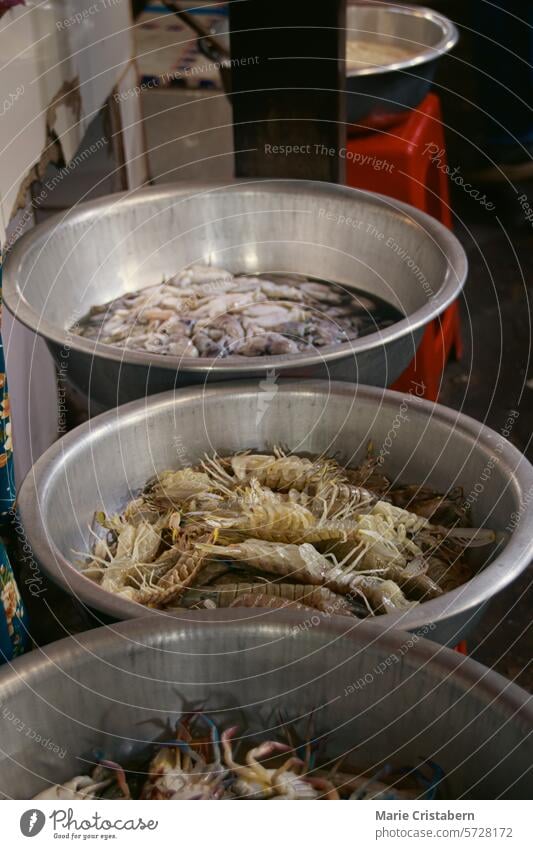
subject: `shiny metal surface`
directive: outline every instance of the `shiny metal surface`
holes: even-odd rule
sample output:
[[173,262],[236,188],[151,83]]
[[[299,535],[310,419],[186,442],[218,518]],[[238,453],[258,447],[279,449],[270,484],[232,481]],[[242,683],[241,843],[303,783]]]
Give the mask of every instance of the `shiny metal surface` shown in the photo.
[[418,6],[402,6],[376,2],[357,2],[348,4],[347,13],[347,40],[357,38],[391,44],[404,48],[414,54],[409,58],[379,66],[347,69],[347,77],[371,75],[415,67],[434,59],[450,51],[458,41],[458,32],[455,26],[448,18],[432,9]]
[[[284,445],[293,451],[336,456],[350,466],[364,459],[369,439],[383,459],[385,472],[399,481],[428,484],[443,492],[460,485],[472,506],[473,523],[502,532],[517,525],[501,544],[490,565],[468,583],[438,599],[422,603],[406,613],[378,617],[383,626],[417,630],[432,622],[431,639],[454,645],[470,631],[486,602],[526,567],[533,556],[533,468],[520,452],[502,437],[460,413],[416,398],[416,387],[407,395],[344,383],[277,381],[275,375],[271,381],[235,383],[212,389],[185,389],[138,401],[95,418],[65,436],[42,456],[25,480],[19,495],[19,510],[33,553],[46,573],[90,607],[118,620],[145,614],[145,608],[106,592],[73,568],[74,552],[87,551],[95,508],[112,512],[124,506],[155,473],[196,463],[206,452],[230,452]],[[154,615],[163,620],[165,614],[155,611]]]
[[[5,262],[3,298],[8,309],[22,322],[46,339],[63,373],[91,402],[91,413],[177,386],[208,383],[240,377],[260,377],[275,369],[282,376],[326,378],[382,385],[391,384],[413,357],[426,324],[456,298],[468,272],[465,254],[457,239],[436,220],[396,200],[349,188],[305,181],[275,180],[212,185],[184,184],[144,189],[130,195],[118,194],[79,206],[63,217],[56,216],[18,240]],[[114,348],[73,335],[68,328],[93,305],[170,276],[191,262],[217,263],[237,271],[272,270],[303,273],[332,280],[379,295],[404,312],[407,318],[378,333],[331,348],[283,357],[207,359],[181,359]]]
[[440,58],[454,47],[458,39],[458,32],[454,24],[443,15],[429,8],[370,2],[356,3],[347,6],[347,40],[359,38],[375,40],[403,47],[414,53],[410,58],[375,67],[347,68],[347,122],[383,129],[402,119],[406,111],[418,107],[430,89]]
[[[397,44],[412,51],[415,55],[405,61],[391,62],[386,65],[372,68],[348,69],[347,76],[366,76],[414,67],[449,52],[457,43],[459,35],[456,27],[448,18],[433,9],[420,6],[398,5],[389,2],[381,3],[376,0],[348,0],[346,23],[346,40],[362,38]],[[230,45],[227,21],[222,17],[219,22],[215,22],[209,36],[216,39],[215,47],[228,58]],[[187,15],[187,22],[196,29],[200,26]],[[204,35],[196,42],[201,50]],[[185,13],[179,12],[179,17]]]
[[[419,105],[429,90],[440,58],[454,48],[458,38],[458,31],[452,22],[443,15],[429,8],[357,0],[347,4],[346,39],[365,38],[394,44],[409,49],[413,54],[410,58],[373,67],[347,68],[347,111],[348,123],[364,122],[365,126],[375,125],[381,129],[401,119],[406,111]],[[221,17],[220,24],[214,31],[218,48],[229,51],[229,37],[227,21]],[[222,72],[224,86],[227,92],[231,89],[231,82],[227,73]],[[197,44],[202,52],[205,39],[199,38]]]
[[[348,765],[374,767],[384,760],[400,765],[419,763],[419,757],[435,759],[446,772],[445,794],[449,798],[529,798],[533,709],[526,693],[494,672],[457,653],[374,622],[351,625],[339,619],[310,624],[304,615],[282,611],[231,611],[203,611],[191,621],[147,618],[104,628],[35,651],[0,672],[0,700],[7,715],[17,721],[3,721],[0,748],[0,795],[27,799],[47,786],[88,770],[98,756],[124,762],[147,750],[147,744],[172,727],[182,710],[201,706],[222,725],[236,724],[251,737],[278,735],[280,716],[295,721],[295,731],[305,736],[312,710],[314,735],[327,734],[324,752],[333,759],[345,754]],[[37,735],[62,749],[57,753],[36,742]],[[17,730],[22,725],[33,733],[29,736]]]

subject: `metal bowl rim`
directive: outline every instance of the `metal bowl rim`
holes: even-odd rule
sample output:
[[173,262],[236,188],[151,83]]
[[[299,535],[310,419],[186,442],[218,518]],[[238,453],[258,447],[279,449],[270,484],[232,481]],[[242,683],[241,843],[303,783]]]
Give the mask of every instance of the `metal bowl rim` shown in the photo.
[[[325,362],[330,362],[385,346],[421,328],[447,308],[459,295],[467,276],[468,264],[465,251],[456,236],[439,221],[410,205],[387,196],[349,187],[315,181],[287,179],[240,180],[225,182],[187,182],[142,188],[133,192],[114,193],[79,205],[66,214],[59,213],[20,237],[7,255],[3,275],[3,300],[10,313],[20,322],[47,341],[76,352],[129,365],[140,365],[190,373],[206,373],[245,375],[254,372],[296,367],[303,368]],[[40,315],[25,298],[18,285],[19,269],[27,250],[49,238],[58,224],[65,222],[78,224],[86,219],[94,220],[103,209],[112,209],[120,204],[133,205],[138,198],[147,203],[157,199],[181,199],[221,191],[238,191],[260,186],[260,190],[275,194],[279,184],[296,185],[300,194],[328,194],[333,187],[335,196],[360,197],[378,206],[387,207],[407,217],[422,229],[441,251],[447,262],[446,272],[439,289],[431,299],[408,316],[385,329],[354,340],[321,349],[315,354],[302,353],[279,356],[251,357],[235,356],[213,361],[209,358],[182,358],[121,348],[86,339],[56,326]]]
[[[89,420],[58,440],[39,459],[26,476],[18,496],[19,511],[26,535],[32,549],[40,552],[38,562],[51,579],[84,604],[116,619],[135,618],[148,615],[146,607],[103,590],[68,562],[49,538],[42,520],[37,492],[42,494],[58,466],[64,463],[70,455],[76,455],[76,447],[84,436],[90,443],[106,432],[116,430],[123,422],[142,418],[147,409],[173,407],[207,399],[235,393],[257,395],[257,383],[249,381],[230,381],[221,386],[206,389],[200,386],[169,391],[131,402]],[[499,555],[470,581],[438,598],[421,603],[407,612],[380,615],[379,620],[384,626],[412,630],[448,619],[482,605],[519,575],[533,558],[533,535],[529,529],[533,523],[533,503],[528,501],[523,510],[520,523]],[[520,451],[507,440],[483,424],[457,411],[414,396],[410,396],[411,407],[449,424],[455,430],[461,430],[487,449],[495,439],[503,446],[499,454],[499,467],[506,466],[512,470],[523,492],[533,491],[533,467]],[[354,385],[320,380],[307,380],[302,383],[280,379],[277,390],[296,394],[315,393],[354,397]],[[358,398],[396,409],[404,394],[381,388],[357,385]],[[149,614],[160,618],[180,619],[180,615],[156,610]]]
[[[117,637],[127,641],[132,652],[153,651],[174,652],[167,646],[199,631],[238,628],[240,633],[264,631],[271,634],[273,630],[288,636],[307,619],[304,611],[264,611],[260,622],[250,620],[250,611],[237,609],[230,612],[225,610],[197,611],[194,619],[183,625],[170,620],[163,622],[148,616],[97,628],[75,636],[69,636],[20,657],[0,668],[0,695],[10,697],[26,685],[35,690],[38,682],[59,669],[79,668],[80,663],[89,655],[92,659],[105,658],[107,648],[111,652],[118,652],[125,646]],[[433,673],[442,680],[447,680],[451,675],[464,691],[474,690],[487,706],[495,703],[509,712],[516,722],[518,717],[529,726],[533,726],[533,699],[526,691],[497,672],[470,658],[420,636],[405,657],[406,662],[414,666],[413,660],[420,660],[420,667],[430,666]],[[339,639],[352,641],[357,648],[377,644],[389,655],[397,652],[413,636],[399,629],[386,628],[380,621],[362,620],[347,631],[346,626],[339,618],[321,616],[315,634],[326,634],[326,646]]]
[[[452,50],[458,42],[459,33],[454,23],[444,15],[428,7],[400,6],[394,6],[387,3],[369,2],[355,2],[349,4],[349,8],[360,8],[385,10],[391,14],[402,14],[406,16],[426,19],[437,25],[441,29],[442,35],[435,45],[408,59],[380,66],[364,67],[360,69],[346,69],[346,77],[350,79],[356,77],[374,75],[407,70],[436,59]],[[353,28],[347,25],[346,31],[348,35]]]

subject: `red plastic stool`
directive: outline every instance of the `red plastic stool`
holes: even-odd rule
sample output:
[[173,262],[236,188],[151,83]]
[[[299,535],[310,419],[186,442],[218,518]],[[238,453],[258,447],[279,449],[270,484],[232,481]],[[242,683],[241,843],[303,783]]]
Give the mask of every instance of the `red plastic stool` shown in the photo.
[[[348,138],[346,164],[348,185],[382,193],[409,203],[438,219],[448,227],[452,226],[447,175],[445,171],[446,155],[439,97],[430,93],[418,108],[402,123],[386,132]],[[428,326],[413,360],[407,369],[393,385],[394,389],[407,392],[415,382],[424,386],[424,397],[436,401],[443,370],[453,348],[458,359],[462,356],[459,308],[457,301]],[[438,161],[431,161],[438,152]]]

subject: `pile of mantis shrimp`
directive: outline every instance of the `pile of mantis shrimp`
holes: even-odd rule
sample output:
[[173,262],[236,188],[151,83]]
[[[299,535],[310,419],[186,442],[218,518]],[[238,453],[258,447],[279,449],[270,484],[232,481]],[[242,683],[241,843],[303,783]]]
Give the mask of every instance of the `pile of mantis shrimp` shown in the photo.
[[221,734],[212,719],[204,714],[198,712],[184,716],[178,723],[174,740],[152,744],[156,750],[151,758],[127,771],[117,762],[102,760],[89,775],[77,775],[63,784],[50,786],[35,798],[63,801],[81,799],[210,800],[236,799],[277,800],[366,800],[435,799],[445,777],[441,768],[431,760],[417,766],[397,767],[387,764],[369,772],[353,772],[344,766],[341,760],[320,766],[320,744],[313,740],[299,746],[286,728],[287,743],[280,740],[268,740],[249,747],[241,757],[236,750],[247,738],[236,739],[239,729],[235,726],[226,729]]
[[492,530],[469,528],[460,490],[440,495],[425,487],[392,485],[371,453],[358,468],[346,468],[335,459],[302,457],[276,448],[270,454],[240,453],[229,456],[208,456],[196,466],[162,472],[119,514],[96,513],[92,550],[80,564],[83,573],[111,593],[155,609],[232,607],[314,609],[331,615],[360,617],[404,611],[423,601],[433,599],[471,579],[474,571],[467,549],[491,544],[496,538]]

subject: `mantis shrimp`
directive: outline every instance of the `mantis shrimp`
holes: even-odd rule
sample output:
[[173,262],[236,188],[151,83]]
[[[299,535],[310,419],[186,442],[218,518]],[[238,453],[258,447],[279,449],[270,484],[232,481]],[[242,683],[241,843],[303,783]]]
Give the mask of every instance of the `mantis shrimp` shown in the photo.
[[109,515],[101,509],[95,514],[97,528],[91,528],[92,550],[81,565],[85,575],[106,590],[148,607],[175,610],[180,607],[223,607],[312,608],[328,615],[363,616],[410,610],[412,606],[437,597],[468,580],[475,573],[467,550],[489,545],[496,539],[492,530],[468,528],[456,492],[441,496],[424,487],[394,486],[383,474],[377,459],[368,456],[357,469],[345,468],[336,458],[299,456],[275,446],[271,453],[242,452],[234,454],[206,456],[195,466],[161,472],[119,513]]

